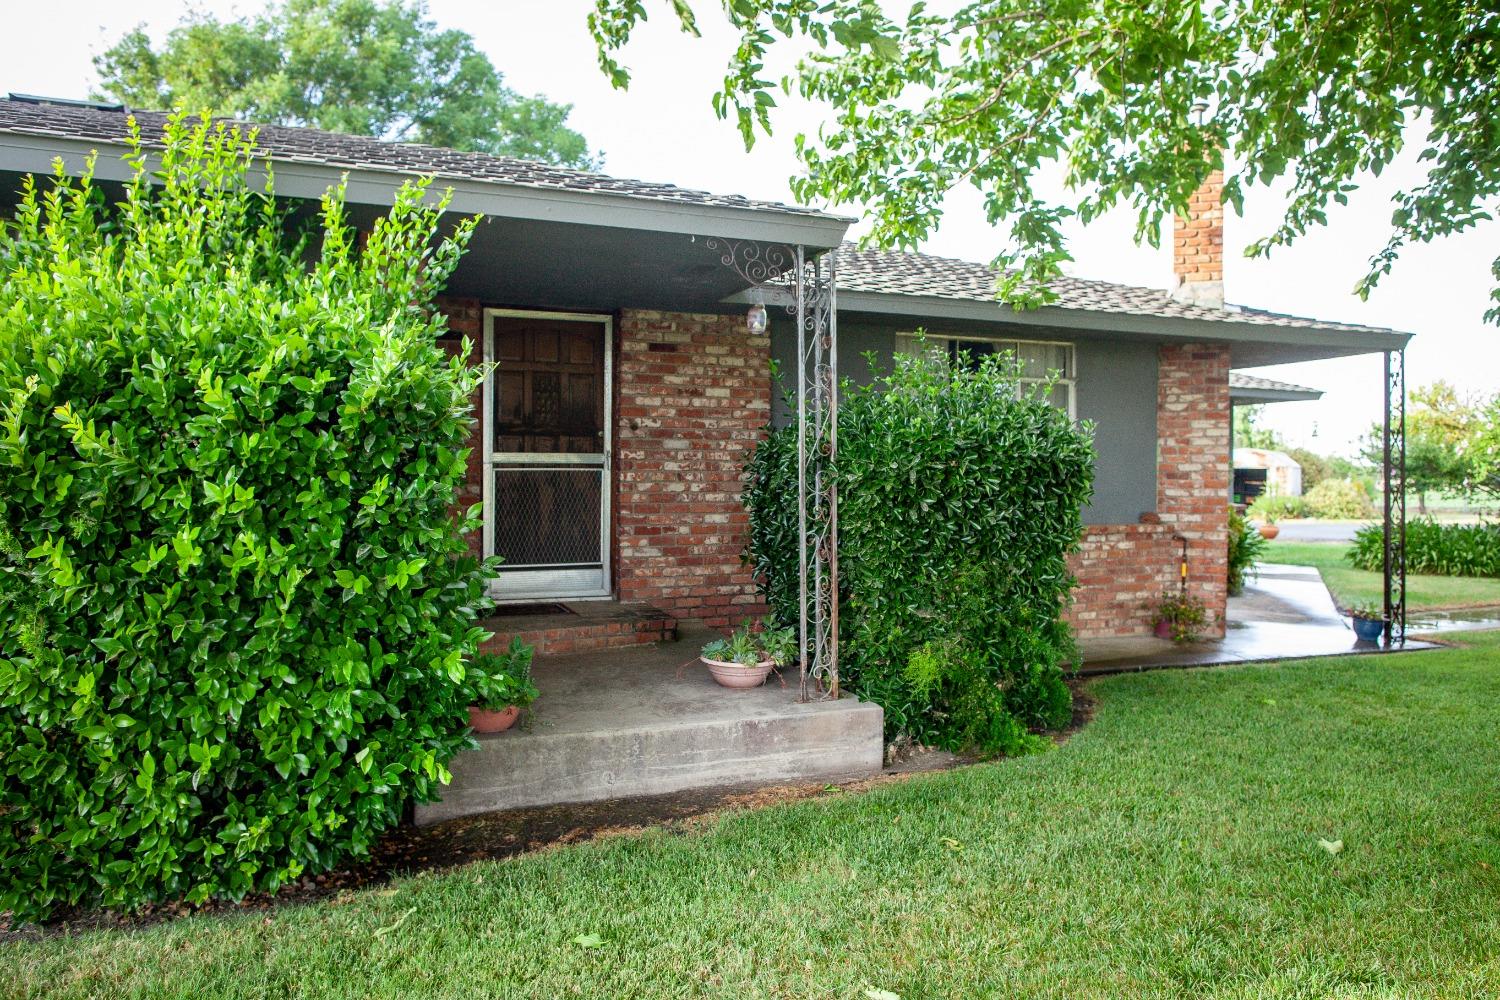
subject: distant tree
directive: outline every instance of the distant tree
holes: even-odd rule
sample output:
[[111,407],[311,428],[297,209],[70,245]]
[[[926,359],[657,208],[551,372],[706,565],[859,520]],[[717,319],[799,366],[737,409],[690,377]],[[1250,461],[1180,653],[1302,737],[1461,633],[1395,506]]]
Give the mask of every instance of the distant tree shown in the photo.
[[1281,438],[1274,430],[1259,426],[1259,421],[1263,413],[1263,406],[1235,406],[1232,411],[1233,447],[1283,450],[1284,444]]
[[[1459,492],[1473,494],[1482,491],[1482,479],[1475,467],[1475,439],[1483,427],[1483,401],[1460,393],[1448,382],[1441,380],[1410,390],[1406,419],[1405,450],[1405,470],[1407,490],[1416,494],[1419,510],[1425,513],[1427,494],[1437,492]],[[1367,433],[1363,456],[1377,467],[1383,464],[1383,427],[1376,425]]]
[[[1419,3],[1324,0],[1064,0],[970,0],[954,4],[880,4],[867,0],[660,0],[695,35],[694,8],[722,10],[737,38],[714,102],[720,116],[736,118],[747,144],[758,129],[769,132],[779,93],[799,94],[829,109],[822,127],[795,140],[806,173],[793,184],[799,197],[860,205],[874,217],[873,240],[909,246],[932,234],[951,189],[977,188],[989,222],[1009,239],[996,261],[1021,267],[1001,282],[1001,293],[1015,302],[1048,301],[1047,283],[1069,258],[1060,226],[1072,215],[1086,222],[1119,205],[1135,211],[1137,241],[1157,241],[1164,214],[1181,210],[1210,171],[1232,161],[1224,197],[1238,211],[1247,185],[1284,185],[1290,195],[1282,222],[1247,249],[1262,256],[1327,222],[1327,211],[1407,149],[1419,152],[1423,176],[1393,197],[1389,233],[1355,290],[1367,295],[1406,247],[1491,221],[1500,193],[1500,14],[1493,0],[1427,0]],[[647,0],[597,0],[590,22],[603,68],[617,87],[629,82],[618,56],[647,11]],[[788,78],[777,81],[765,69],[775,47],[805,52]],[[1044,178],[1062,170],[1068,194],[1057,198]],[[1500,288],[1486,317],[1500,323]]]
[[467,32],[439,29],[427,15],[425,5],[397,0],[288,0],[255,16],[223,22],[204,12],[190,13],[169,35],[159,50],[140,26],[94,59],[101,81],[97,96],[144,108],[203,110],[265,123],[300,126],[512,156],[583,168],[599,164],[583,136],[565,125],[572,107],[514,93]]

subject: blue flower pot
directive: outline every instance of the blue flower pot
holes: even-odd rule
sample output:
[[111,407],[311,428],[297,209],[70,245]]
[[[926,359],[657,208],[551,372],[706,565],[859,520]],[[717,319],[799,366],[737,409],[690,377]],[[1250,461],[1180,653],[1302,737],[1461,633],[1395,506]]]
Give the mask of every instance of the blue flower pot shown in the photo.
[[1358,639],[1365,642],[1376,642],[1382,637],[1384,629],[1384,621],[1380,619],[1371,619],[1352,616],[1351,620],[1354,631]]

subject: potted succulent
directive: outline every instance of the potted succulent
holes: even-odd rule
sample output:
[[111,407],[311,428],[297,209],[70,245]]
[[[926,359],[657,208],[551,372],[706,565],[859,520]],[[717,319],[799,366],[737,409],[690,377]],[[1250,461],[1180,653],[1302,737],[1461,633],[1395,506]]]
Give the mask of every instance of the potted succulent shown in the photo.
[[1382,637],[1385,626],[1385,615],[1382,606],[1369,602],[1358,602],[1348,609],[1352,626],[1358,640],[1365,642],[1376,642]]
[[748,619],[727,636],[710,641],[702,648],[700,657],[717,683],[727,688],[751,688],[763,684],[772,669],[784,666],[797,656],[797,632],[791,627],[778,627],[763,619],[757,630]]
[[1208,623],[1208,613],[1203,603],[1186,592],[1174,593],[1167,592],[1163,594],[1153,611],[1153,628],[1157,636],[1178,643],[1189,643],[1197,640],[1202,630]]
[[469,660],[467,668],[470,704],[468,709],[470,725],[474,732],[482,734],[497,733],[511,728],[518,719],[521,709],[532,703],[539,693],[530,677],[533,649],[518,638],[513,639],[509,648],[503,653],[480,653]]
[[1258,529],[1260,536],[1267,540],[1271,540],[1275,538],[1279,535],[1279,528],[1276,517],[1272,514],[1268,513],[1263,516],[1261,524]]

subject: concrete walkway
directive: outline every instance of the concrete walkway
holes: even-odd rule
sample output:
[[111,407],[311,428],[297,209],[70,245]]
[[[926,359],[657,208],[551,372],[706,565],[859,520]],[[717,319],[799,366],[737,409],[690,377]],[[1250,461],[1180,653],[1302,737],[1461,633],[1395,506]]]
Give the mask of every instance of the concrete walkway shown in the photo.
[[[1381,651],[1378,644],[1357,641],[1347,620],[1341,616],[1316,568],[1279,564],[1262,564],[1258,578],[1248,582],[1242,595],[1229,599],[1226,637],[1182,645],[1153,637],[1108,638],[1082,641],[1083,674],[1107,673],[1175,666],[1195,666],[1373,652]],[[1409,639],[1404,650],[1436,648],[1432,643]]]

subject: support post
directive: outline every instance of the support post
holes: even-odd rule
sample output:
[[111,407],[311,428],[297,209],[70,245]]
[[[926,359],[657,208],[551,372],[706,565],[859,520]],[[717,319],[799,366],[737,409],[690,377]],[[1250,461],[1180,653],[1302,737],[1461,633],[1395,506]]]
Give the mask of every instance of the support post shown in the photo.
[[1404,351],[1385,351],[1384,360],[1385,390],[1382,458],[1384,494],[1383,515],[1383,604],[1384,622],[1383,645],[1388,649],[1404,646],[1406,630],[1406,599],[1405,384]]

